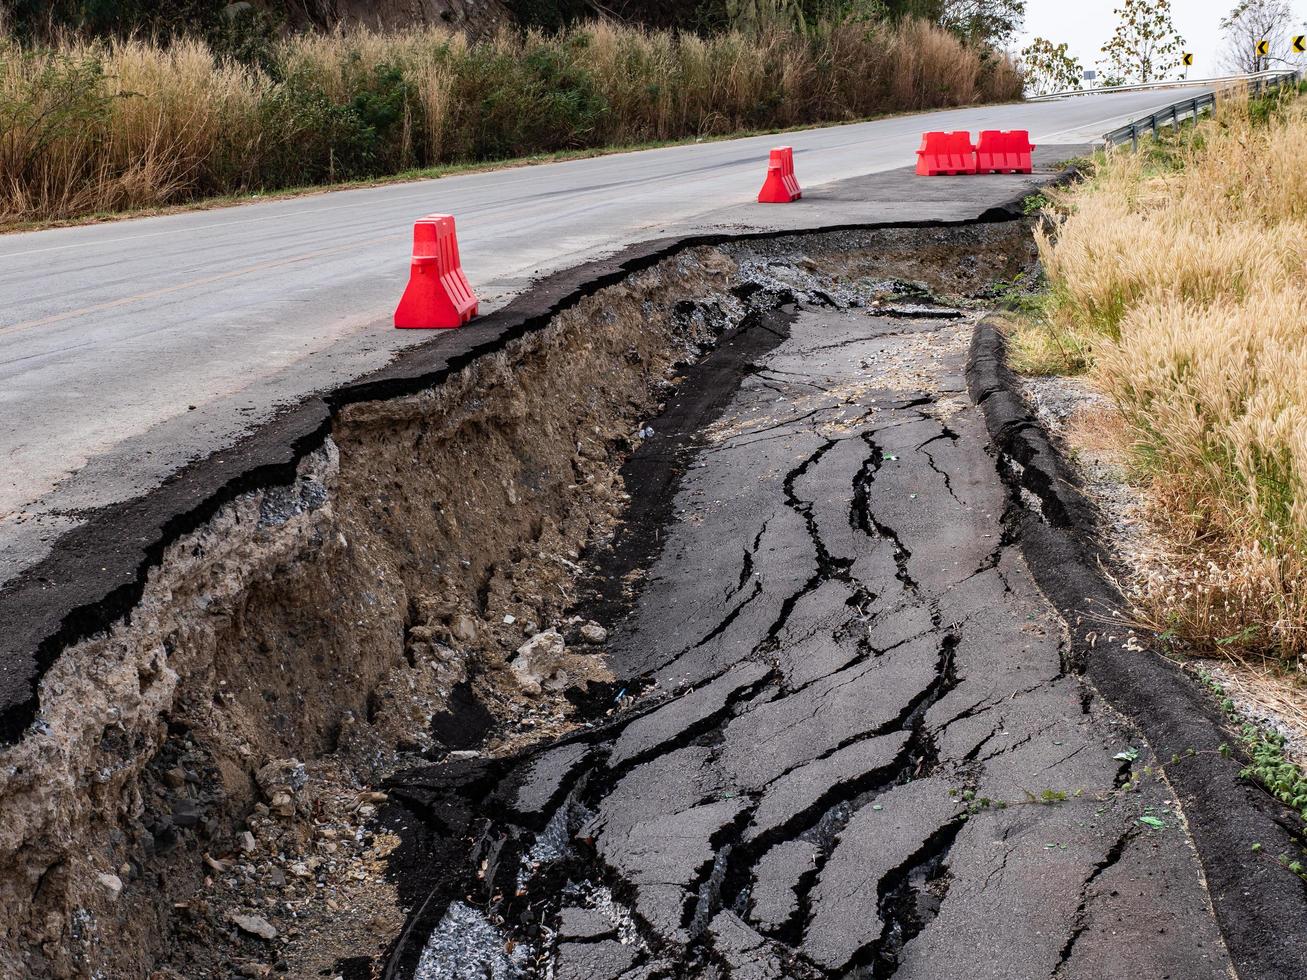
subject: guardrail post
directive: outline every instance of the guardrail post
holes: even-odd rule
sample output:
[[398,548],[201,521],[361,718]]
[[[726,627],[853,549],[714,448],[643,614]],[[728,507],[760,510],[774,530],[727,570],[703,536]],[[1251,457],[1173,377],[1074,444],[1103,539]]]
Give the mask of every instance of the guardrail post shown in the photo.
[[1131,127],[1131,136],[1132,150],[1137,153],[1139,148],[1139,133],[1137,124],[1132,122]]

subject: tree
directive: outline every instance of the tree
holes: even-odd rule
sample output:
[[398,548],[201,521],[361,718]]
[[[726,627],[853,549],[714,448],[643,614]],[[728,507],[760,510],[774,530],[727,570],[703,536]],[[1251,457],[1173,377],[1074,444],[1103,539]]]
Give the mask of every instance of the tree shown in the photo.
[[1011,39],[1020,29],[1025,16],[1026,0],[945,0],[939,20],[942,26],[956,34],[965,41],[978,45],[1000,46]]
[[1284,40],[1293,21],[1293,13],[1287,0],[1241,0],[1219,24],[1226,41],[1226,47],[1222,54],[1222,67],[1232,72],[1254,72],[1265,69],[1268,58],[1260,58],[1256,52],[1256,43],[1261,40],[1270,40],[1272,51],[1283,51],[1288,47]]
[[1036,36],[1021,53],[1021,65],[1026,82],[1027,93],[1031,95],[1045,95],[1055,92],[1081,88],[1083,69],[1079,62],[1069,55],[1067,42],[1055,45],[1050,40]]
[[1118,22],[1114,35],[1103,48],[1105,82],[1119,84],[1143,83],[1162,80],[1182,64],[1184,39],[1178,34],[1172,20],[1170,0],[1124,0],[1123,6],[1114,10]]

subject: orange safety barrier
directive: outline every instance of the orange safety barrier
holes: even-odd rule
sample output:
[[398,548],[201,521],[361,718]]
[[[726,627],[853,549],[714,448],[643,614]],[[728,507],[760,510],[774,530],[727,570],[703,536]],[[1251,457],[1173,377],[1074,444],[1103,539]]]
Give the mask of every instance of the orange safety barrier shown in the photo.
[[788,203],[802,198],[802,192],[795,176],[792,147],[777,147],[770,151],[767,175],[763,186],[758,195],[758,203]]
[[431,214],[417,220],[414,226],[414,240],[410,279],[394,315],[395,328],[457,328],[468,321],[478,313],[478,301],[461,267],[454,218],[449,215]]
[[956,131],[951,133],[939,132],[928,132],[923,135],[922,143],[917,152],[918,158],[916,173],[924,176],[970,174],[977,173],[975,149],[971,142],[969,131]]
[[977,148],[977,172],[986,173],[994,172],[1033,173],[1032,154],[1035,147],[1030,143],[1028,131],[982,131]]

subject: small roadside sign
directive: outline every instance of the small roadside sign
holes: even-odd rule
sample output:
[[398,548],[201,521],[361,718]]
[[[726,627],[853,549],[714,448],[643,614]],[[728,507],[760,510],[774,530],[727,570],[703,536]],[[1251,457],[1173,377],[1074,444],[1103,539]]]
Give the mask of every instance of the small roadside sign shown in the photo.
[[1256,52],[1259,57],[1265,57],[1269,55],[1270,42],[1267,40],[1258,40],[1256,47]]
[[1183,65],[1190,68],[1194,62],[1194,54],[1190,52],[1185,52],[1183,55]]
[[1292,38],[1292,48],[1295,53],[1307,53],[1307,35],[1297,35]]

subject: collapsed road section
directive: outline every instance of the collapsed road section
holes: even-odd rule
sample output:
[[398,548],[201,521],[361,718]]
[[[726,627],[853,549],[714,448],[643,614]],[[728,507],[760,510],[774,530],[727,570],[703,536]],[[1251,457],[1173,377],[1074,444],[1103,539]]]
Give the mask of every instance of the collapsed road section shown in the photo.
[[471,874],[450,890],[414,966],[418,978],[513,976],[545,963],[558,980],[653,977],[1227,977],[1230,966],[1177,805],[1137,732],[1067,669],[1064,629],[1004,529],[1009,496],[987,447],[984,418],[966,395],[965,368],[973,321],[943,309],[848,309],[801,301],[790,318],[771,322],[780,342],[755,358],[725,412],[684,447],[674,427],[646,450],[666,466],[684,467],[661,549],[610,644],[611,670],[647,682],[632,715],[529,756],[505,777],[481,759],[445,764],[395,780],[393,794],[429,825],[459,800],[472,846]]
[[980,312],[1035,261],[1024,221],[782,237],[685,249],[604,288],[423,389],[343,406],[288,484],[247,489],[166,547],[126,617],[62,650],[43,673],[33,719],[0,757],[0,972],[19,976],[670,977],[1229,976],[1230,964],[1180,806],[1137,729],[1106,706],[1072,669],[1064,620],[1044,597],[1010,531],[1013,501],[964,378],[967,345]]

